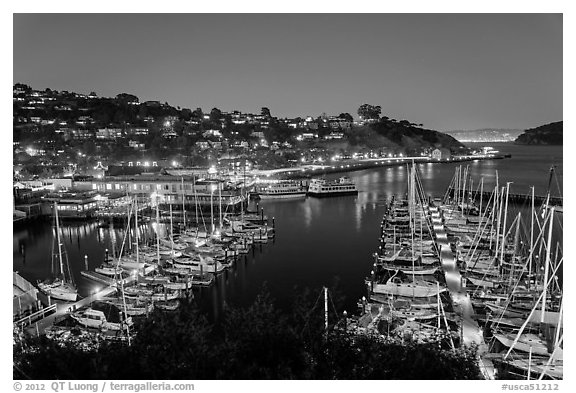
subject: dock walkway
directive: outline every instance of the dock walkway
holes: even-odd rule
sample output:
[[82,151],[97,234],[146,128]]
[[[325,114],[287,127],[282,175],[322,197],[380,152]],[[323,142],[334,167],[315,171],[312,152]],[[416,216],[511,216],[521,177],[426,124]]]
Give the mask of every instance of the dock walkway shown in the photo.
[[[90,295],[73,303],[62,303],[56,302],[56,312],[40,320],[26,328],[25,332],[33,336],[38,336],[43,334],[45,330],[54,324],[59,319],[71,313],[76,310],[89,306],[92,302],[97,301],[110,295],[117,291],[116,283],[113,283]],[[128,284],[137,279],[131,275],[123,279],[124,284]],[[155,266],[150,266],[145,269],[145,274],[148,274],[155,269]],[[98,273],[93,273],[94,277]]]
[[474,313],[471,301],[465,289],[462,285],[462,278],[459,271],[454,254],[451,249],[447,236],[446,230],[442,221],[442,211],[441,207],[435,206],[431,206],[430,210],[432,215],[433,228],[437,238],[437,243],[440,248],[440,256],[448,290],[453,304],[454,310],[461,319],[461,335],[463,344],[468,345],[476,344],[478,346],[479,364],[482,372],[486,379],[494,379],[494,368],[491,361],[483,358],[482,354],[487,352],[487,347],[484,341],[482,331],[473,317]]

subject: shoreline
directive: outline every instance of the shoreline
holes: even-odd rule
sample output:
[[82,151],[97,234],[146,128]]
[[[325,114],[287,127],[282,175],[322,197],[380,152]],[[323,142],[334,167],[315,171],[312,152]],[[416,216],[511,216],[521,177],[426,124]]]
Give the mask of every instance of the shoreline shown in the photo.
[[385,158],[356,161],[347,161],[347,164],[333,165],[310,165],[297,167],[259,170],[258,174],[269,178],[273,176],[282,179],[293,179],[310,178],[316,175],[320,175],[358,171],[366,169],[403,165],[413,162],[439,164],[445,164],[483,160],[489,160],[510,158],[510,155],[493,155],[489,156],[468,156],[453,158],[445,160],[432,159],[428,157]]

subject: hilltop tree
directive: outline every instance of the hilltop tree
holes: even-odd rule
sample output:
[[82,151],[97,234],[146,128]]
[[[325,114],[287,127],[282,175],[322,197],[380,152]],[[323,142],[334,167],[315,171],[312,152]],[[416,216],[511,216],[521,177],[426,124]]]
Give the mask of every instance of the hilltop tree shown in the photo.
[[116,100],[117,100],[122,103],[133,102],[139,103],[139,98],[136,96],[132,94],[126,93],[121,93],[116,96]]
[[215,123],[220,121],[220,119],[222,116],[222,111],[217,108],[213,108],[210,113],[210,121],[215,122]]
[[353,122],[353,117],[348,113],[341,113],[338,117],[338,118],[343,119],[350,122]]
[[198,119],[203,119],[203,112],[201,108],[198,108],[192,112],[192,117]]
[[269,118],[270,116],[271,118],[271,113],[269,109],[270,108],[264,107],[262,107],[261,110],[261,115]]
[[357,113],[362,120],[378,120],[380,116],[381,112],[381,107],[379,106],[373,106],[369,104],[362,104],[358,109]]

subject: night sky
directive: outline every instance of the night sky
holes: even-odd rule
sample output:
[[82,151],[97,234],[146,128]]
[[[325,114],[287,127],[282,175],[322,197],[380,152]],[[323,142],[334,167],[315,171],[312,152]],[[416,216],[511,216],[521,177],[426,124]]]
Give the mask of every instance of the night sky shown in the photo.
[[363,103],[381,105],[383,115],[423,124],[427,128],[442,130],[485,128],[528,128],[562,119],[562,14],[154,14],[14,14],[13,81],[25,83],[37,89],[48,88],[111,96],[124,92],[135,94],[142,100],[156,100],[183,107],[259,113],[261,107],[268,106],[274,116],[289,117],[347,112],[355,116],[358,106]]

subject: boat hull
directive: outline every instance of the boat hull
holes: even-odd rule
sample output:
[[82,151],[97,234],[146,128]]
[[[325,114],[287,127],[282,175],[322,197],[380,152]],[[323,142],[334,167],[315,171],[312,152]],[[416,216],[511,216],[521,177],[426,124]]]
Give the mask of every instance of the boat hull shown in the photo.
[[274,194],[270,194],[262,193],[257,194],[259,198],[263,200],[274,199],[293,199],[304,198],[306,197],[306,193],[307,192],[304,191],[296,193]]
[[358,194],[358,190],[355,190],[351,191],[344,191],[338,192],[340,191],[322,192],[308,192],[307,195],[313,197],[319,198],[328,197],[343,196],[356,195]]
[[46,295],[51,297],[52,299],[70,302],[74,302],[78,299],[78,295],[76,291],[72,289],[67,289],[69,288],[59,286],[55,287],[50,287],[49,285],[39,284],[39,289]]

